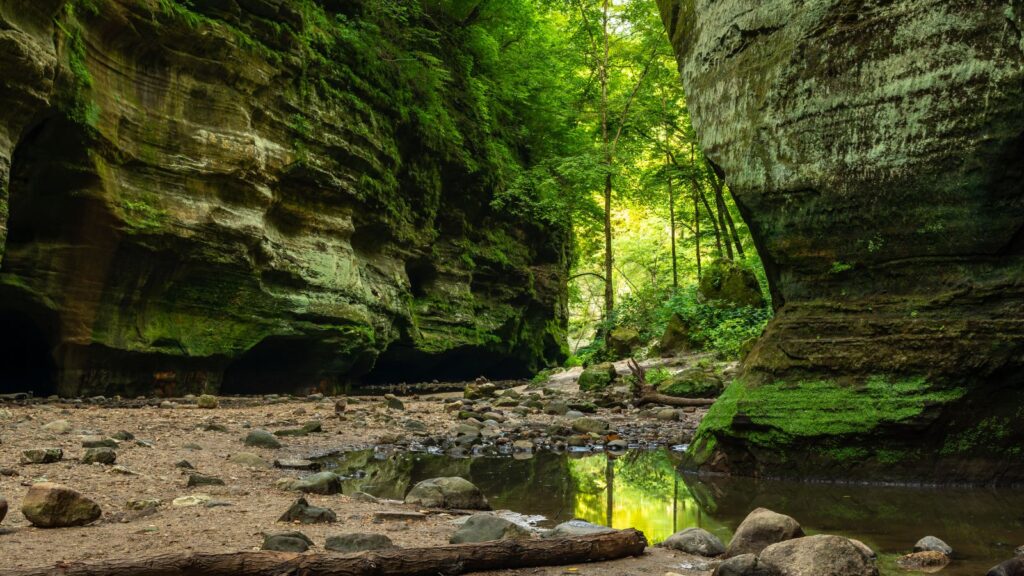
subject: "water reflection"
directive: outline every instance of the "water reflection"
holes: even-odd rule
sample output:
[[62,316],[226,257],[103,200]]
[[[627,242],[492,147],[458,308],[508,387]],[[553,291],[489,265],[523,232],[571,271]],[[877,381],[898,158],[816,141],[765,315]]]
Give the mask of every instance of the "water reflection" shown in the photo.
[[494,507],[546,518],[545,527],[574,517],[617,528],[638,528],[654,543],[686,527],[703,527],[727,542],[736,526],[754,508],[765,507],[796,517],[808,533],[833,533],[861,539],[880,553],[882,575],[908,574],[897,569],[893,561],[927,533],[943,538],[957,550],[956,561],[941,573],[950,576],[981,574],[997,562],[1012,556],[1014,547],[1024,543],[1024,490],[994,491],[983,489],[925,489],[848,485],[820,485],[738,479],[699,479],[677,473],[678,455],[666,450],[630,452],[624,455],[539,453],[526,460],[497,454],[466,458],[420,453],[381,454],[372,451],[354,452],[325,462],[347,476],[345,492],[365,491],[380,497],[399,499],[418,481],[437,476],[463,476],[481,488]]

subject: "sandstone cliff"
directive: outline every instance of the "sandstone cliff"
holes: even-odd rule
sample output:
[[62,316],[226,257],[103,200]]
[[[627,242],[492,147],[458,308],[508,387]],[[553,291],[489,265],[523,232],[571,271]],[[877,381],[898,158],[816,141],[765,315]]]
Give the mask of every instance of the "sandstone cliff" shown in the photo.
[[743,375],[706,419],[690,455],[704,469],[759,475],[1006,481],[1024,479],[1024,115],[1024,5],[1019,1],[852,2],[840,0],[659,0],[660,8],[678,57],[694,124],[706,153],[725,174],[756,241],[767,270],[777,315],[746,361]]
[[[295,391],[311,388],[336,388],[355,381],[522,376],[563,358],[568,232],[521,220],[491,208],[493,175],[480,150],[489,144],[466,104],[459,101],[459,69],[452,68],[451,93],[430,92],[432,86],[389,74],[386,46],[400,30],[362,21],[365,3],[261,0],[0,0],[0,312],[4,388],[78,394]],[[450,125],[438,127],[401,101],[403,97],[434,100]],[[466,144],[453,151],[441,130],[459,131]],[[443,65],[451,55],[439,52],[417,56]],[[352,38],[323,30],[340,22]]]

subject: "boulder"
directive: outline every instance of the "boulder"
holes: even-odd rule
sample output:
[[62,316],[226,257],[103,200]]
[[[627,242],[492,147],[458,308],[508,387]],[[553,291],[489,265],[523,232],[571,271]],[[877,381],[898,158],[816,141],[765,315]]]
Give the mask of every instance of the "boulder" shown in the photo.
[[708,557],[715,557],[725,553],[725,546],[718,537],[701,528],[688,528],[674,534],[663,542],[662,546],[690,554]]
[[643,341],[638,331],[634,328],[620,327],[612,330],[608,336],[607,343],[609,348],[616,358],[629,358],[635,350],[643,345]]
[[275,449],[281,448],[282,444],[271,432],[264,430],[258,429],[250,431],[244,439],[244,444],[248,446]]
[[994,567],[987,572],[986,576],[1024,576],[1024,557],[1017,557],[1006,561]]
[[947,556],[952,556],[954,551],[952,547],[940,539],[934,536],[925,536],[916,543],[913,548],[914,552],[932,551],[941,553]]
[[617,372],[613,363],[600,363],[586,368],[579,376],[579,386],[581,391],[594,391],[603,389],[607,387],[614,381],[617,376]]
[[861,547],[854,544],[844,537],[829,535],[816,535],[788,540],[767,546],[758,557],[758,567],[781,576],[878,576],[878,570],[873,559],[864,553]]
[[501,540],[517,540],[528,539],[532,536],[529,530],[503,518],[487,513],[479,513],[471,516],[464,522],[450,539],[450,543],[455,544]]
[[101,508],[94,502],[72,489],[55,483],[45,482],[31,486],[22,504],[22,513],[34,526],[42,528],[53,528],[88,525],[101,517]]
[[724,259],[713,262],[705,267],[699,283],[699,290],[702,298],[716,306],[732,308],[741,307],[763,307],[765,303],[757,278],[753,271],[729,260]]
[[305,498],[298,498],[279,519],[280,522],[296,522],[304,524],[327,523],[332,523],[337,521],[337,516],[332,510],[310,505]]
[[300,532],[294,531],[286,531],[288,532],[270,533],[265,533],[263,543],[261,547],[262,550],[300,553],[308,551],[313,542],[310,538]]
[[666,328],[658,344],[658,351],[664,356],[670,356],[697,349],[701,346],[693,339],[693,335],[691,329],[679,314],[673,314],[667,323]]
[[916,552],[902,556],[896,560],[897,565],[904,570],[918,572],[931,573],[940,571],[946,567],[950,562],[949,556],[937,550],[925,550]]
[[337,535],[328,537],[325,544],[325,548],[331,551],[343,553],[354,553],[366,551],[393,549],[397,547],[387,535],[372,533],[352,533],[350,534]]
[[676,397],[693,398],[713,398],[719,396],[724,389],[724,383],[721,377],[713,372],[697,367],[693,367],[671,376],[658,386],[658,391],[663,394]]
[[402,400],[393,394],[385,394],[385,403],[388,409],[391,409],[401,411],[405,411],[405,406]]
[[742,554],[727,559],[717,566],[713,572],[713,576],[774,576],[758,566],[758,557],[754,554]]
[[558,524],[552,529],[543,534],[543,538],[565,538],[607,533],[615,531],[608,527],[595,524],[581,520],[575,519]]
[[91,464],[96,463],[110,465],[116,463],[117,455],[113,449],[105,447],[87,449],[81,460],[82,464]]
[[63,450],[59,448],[48,448],[44,449],[30,449],[22,451],[20,460],[21,464],[46,464],[60,461],[63,457]]
[[471,400],[476,400],[496,397],[498,391],[495,385],[489,382],[483,381],[485,382],[476,382],[467,384],[464,390],[464,398]]
[[217,397],[209,394],[204,394],[199,396],[197,400],[197,406],[202,409],[214,409],[219,407],[219,401]]
[[731,557],[747,553],[758,554],[769,545],[804,536],[804,534],[798,522],[789,516],[779,514],[764,508],[758,508],[751,512],[738,527],[726,550],[726,556]]
[[431,508],[452,508],[478,510],[489,510],[490,506],[484,496],[478,488],[470,482],[460,477],[443,477],[425,480],[418,483],[410,490],[405,499],[405,503]]

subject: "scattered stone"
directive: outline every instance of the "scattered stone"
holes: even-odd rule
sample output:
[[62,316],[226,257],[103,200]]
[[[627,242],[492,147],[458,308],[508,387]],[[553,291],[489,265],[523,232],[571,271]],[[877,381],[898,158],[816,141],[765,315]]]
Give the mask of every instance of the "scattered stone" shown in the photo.
[[713,576],[768,576],[765,571],[759,570],[757,556],[754,554],[741,554],[726,560],[720,564],[713,572]]
[[208,486],[222,486],[226,483],[221,479],[216,477],[193,472],[188,475],[187,487]]
[[460,477],[443,477],[425,480],[420,482],[413,487],[405,498],[406,503],[431,508],[452,508],[478,510],[489,510],[490,506],[480,490],[470,482]]
[[56,434],[67,434],[71,432],[72,426],[70,422],[66,420],[57,420],[47,424],[42,427],[44,431]]
[[668,408],[665,408],[658,410],[655,416],[657,420],[662,421],[675,421],[679,420],[679,413],[676,409]]
[[20,464],[47,464],[60,461],[63,457],[63,450],[59,448],[47,448],[45,449],[34,449],[24,450],[21,454]]
[[117,448],[119,444],[117,441],[112,438],[107,438],[99,436],[88,436],[83,438],[82,447],[87,449],[92,448]]
[[126,508],[133,511],[140,511],[158,508],[162,503],[159,499],[145,499],[143,500],[133,500],[126,503]]
[[514,450],[524,452],[528,452],[533,450],[534,446],[533,442],[529,440],[515,440],[512,445]]
[[111,465],[116,462],[117,454],[112,448],[100,447],[102,448],[88,448],[80,461],[84,464],[90,464],[97,463],[107,465]]
[[587,417],[582,417],[574,420],[571,425],[573,430],[580,433],[589,434],[602,434],[608,431],[609,427],[609,423],[607,421],[595,418]]
[[121,442],[134,440],[135,436],[130,432],[123,430],[121,430],[110,436],[114,439]]
[[272,449],[277,449],[282,447],[282,445],[278,439],[271,433],[265,430],[257,429],[248,433],[244,440],[244,444],[247,446],[267,448]]
[[390,409],[404,411],[405,407],[404,403],[396,396],[393,394],[386,394],[384,398],[385,398],[386,406]]
[[568,412],[569,408],[566,402],[558,400],[553,400],[543,405],[543,410],[545,414],[554,415],[564,415]]
[[725,546],[718,537],[700,528],[688,528],[674,534],[663,542],[664,547],[700,556],[712,557],[721,555],[725,553]]
[[302,553],[308,551],[313,542],[306,536],[300,532],[294,531],[264,534],[264,539],[261,549],[271,551]]
[[197,406],[201,409],[215,409],[219,407],[219,401],[217,397],[212,395],[204,394],[199,396],[197,400]]
[[986,576],[1024,576],[1024,558],[1020,557],[1018,557],[1008,560],[994,567],[987,572]]
[[325,523],[332,523],[337,521],[337,516],[331,509],[323,508],[309,505],[305,498],[298,498],[279,519],[279,521],[286,522],[296,522],[304,524]]
[[101,509],[95,502],[83,496],[75,490],[55,483],[43,482],[31,486],[23,502],[22,513],[35,527],[48,528],[79,526],[89,524],[97,520],[101,515]]
[[758,554],[770,545],[792,539],[802,537],[804,534],[798,522],[789,516],[779,514],[764,508],[757,508],[748,515],[738,527],[726,550],[726,558],[749,553]]
[[297,429],[287,429],[276,431],[275,430],[274,435],[280,437],[291,437],[306,436],[312,433],[322,432],[322,422],[315,420],[310,422]]
[[453,544],[481,542],[500,540],[519,540],[528,539],[532,536],[530,531],[510,521],[488,513],[478,513],[469,517],[448,541]]
[[930,551],[939,552],[947,556],[953,556],[953,548],[939,538],[932,536],[925,536],[916,543],[913,548],[913,552],[919,552]]
[[590,535],[614,532],[614,529],[581,520],[574,519],[560,524],[543,534],[543,538],[565,538]]
[[342,493],[342,478],[335,473],[327,471],[314,474],[301,479],[293,480],[285,485],[285,488],[289,490],[322,495],[332,495]]
[[228,458],[229,462],[239,465],[251,468],[270,468],[270,464],[265,460],[256,454],[247,452],[240,452],[232,455]]
[[829,535],[815,535],[808,537],[800,537],[787,540],[767,546],[758,556],[757,566],[771,573],[789,576],[878,576],[878,571],[873,559],[864,554],[863,550],[844,537]]
[[282,469],[303,470],[317,470],[321,467],[319,463],[310,460],[300,459],[282,459],[274,461],[274,467]]
[[938,572],[947,566],[950,562],[949,556],[937,550],[924,550],[905,555],[897,559],[896,564],[904,570],[911,571],[929,573]]
[[135,472],[122,465],[115,465],[108,471],[112,473],[130,476],[135,476],[139,474]]
[[464,390],[464,398],[470,400],[475,400],[487,398],[492,398],[497,396],[497,388],[494,384],[484,381],[485,382],[467,384]]
[[194,494],[175,498],[172,502],[171,506],[177,508],[192,507],[202,505],[204,505],[211,500],[211,496],[204,494]]
[[176,463],[175,466],[177,468],[192,470],[195,468],[189,461],[185,460],[181,460]]
[[366,551],[393,549],[397,547],[388,536],[382,534],[368,533],[354,533],[327,537],[325,548],[331,551],[345,553],[354,553]]

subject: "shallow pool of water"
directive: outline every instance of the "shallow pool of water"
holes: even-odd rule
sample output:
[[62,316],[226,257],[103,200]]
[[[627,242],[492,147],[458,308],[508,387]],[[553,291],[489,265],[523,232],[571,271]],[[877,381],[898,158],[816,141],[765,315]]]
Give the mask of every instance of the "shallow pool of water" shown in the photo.
[[895,567],[895,558],[908,551],[921,536],[936,535],[956,549],[955,561],[940,574],[951,576],[982,575],[992,566],[1013,556],[1013,548],[1024,543],[1024,490],[995,490],[976,488],[922,488],[800,483],[743,479],[699,479],[676,472],[679,455],[667,450],[629,452],[623,455],[539,453],[527,458],[496,454],[464,458],[415,452],[385,453],[370,451],[351,452],[323,462],[350,477],[345,484],[346,494],[361,490],[379,497],[401,499],[414,483],[435,476],[462,476],[481,488],[493,507],[546,518],[540,525],[549,526],[574,517],[617,528],[634,527],[644,532],[652,543],[660,542],[677,530],[696,526],[711,531],[727,542],[738,524],[753,508],[764,507],[795,517],[809,534],[830,533],[861,539],[879,553],[881,575],[909,574]]

